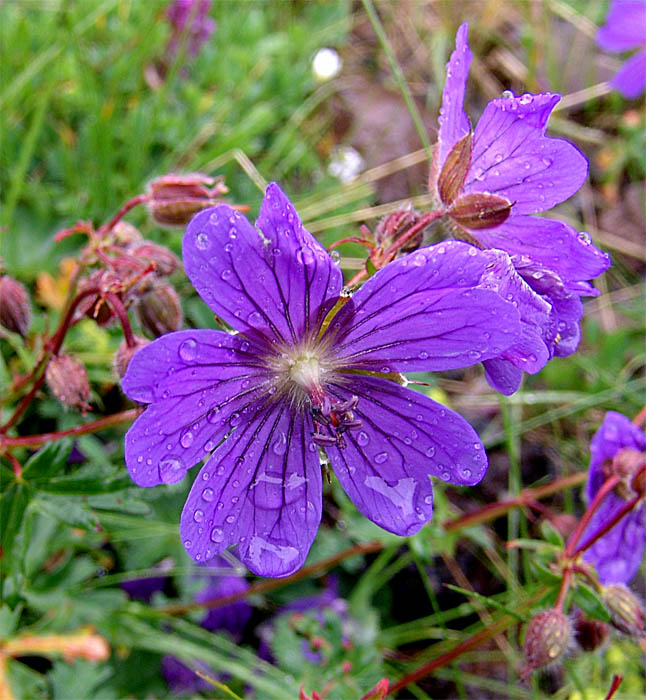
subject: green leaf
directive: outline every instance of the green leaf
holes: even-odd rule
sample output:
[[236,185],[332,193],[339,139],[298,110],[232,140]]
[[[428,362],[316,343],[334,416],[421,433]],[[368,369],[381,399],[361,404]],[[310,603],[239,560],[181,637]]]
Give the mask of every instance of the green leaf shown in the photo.
[[68,700],[72,698],[88,698],[95,697],[94,691],[97,686],[105,681],[111,674],[111,670],[107,666],[80,659],[75,661],[73,665],[57,660],[48,676],[52,685],[53,695],[53,700]]
[[551,585],[559,585],[561,581],[562,577],[551,570],[536,557],[531,557],[529,560],[529,565],[532,572],[536,577],[538,581]]
[[610,622],[610,615],[602,601],[595,591],[590,587],[583,583],[579,583],[573,593],[573,602],[585,612],[590,617],[606,622]]
[[562,536],[554,526],[554,525],[547,520],[543,520],[540,527],[542,535],[548,543],[561,547],[565,546],[564,545],[564,541]]
[[66,523],[72,526],[87,530],[95,530],[100,529],[100,525],[93,510],[85,503],[63,495],[54,495],[43,493],[39,493],[34,500],[34,505],[46,514],[61,522]]
[[48,444],[32,456],[23,467],[23,478],[29,480],[53,476],[53,475],[63,473],[67,460],[72,449],[73,441],[69,439],[65,439]]
[[96,476],[73,475],[58,477],[47,480],[40,480],[33,482],[33,486],[41,491],[56,494],[81,495],[88,495],[116,492],[132,487],[132,481],[127,473],[123,473],[106,478],[100,478]]
[[16,629],[23,607],[22,605],[18,605],[12,610],[8,605],[4,604],[0,608],[0,638],[7,638],[13,635]]
[[5,573],[10,574],[15,571],[18,564],[24,558],[15,551],[21,543],[18,536],[25,520],[25,512],[30,499],[29,489],[24,483],[13,482],[0,497],[0,518],[1,528],[0,541],[2,549],[3,568]]

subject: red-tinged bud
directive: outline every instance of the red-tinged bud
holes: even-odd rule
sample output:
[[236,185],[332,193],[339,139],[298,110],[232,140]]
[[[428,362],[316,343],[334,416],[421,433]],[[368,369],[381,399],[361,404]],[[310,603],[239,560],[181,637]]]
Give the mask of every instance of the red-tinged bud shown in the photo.
[[173,287],[167,284],[157,284],[142,295],[137,305],[138,317],[143,328],[153,336],[157,337],[180,328],[183,322],[183,315],[178,296]]
[[575,613],[574,624],[574,629],[576,640],[580,647],[585,651],[589,652],[594,651],[603,646],[609,637],[610,633],[610,625],[599,620],[587,617],[583,611],[579,610]]
[[135,257],[142,258],[147,262],[151,262],[155,264],[154,274],[158,276],[169,276],[179,268],[180,264],[178,259],[168,248],[146,240],[145,242],[134,249],[132,253]]
[[[397,210],[385,216],[379,223],[375,231],[375,241],[384,248],[386,248],[417,224],[421,217],[420,213],[412,209],[404,209],[402,210]],[[423,233],[421,230],[401,247],[401,252],[409,252],[418,248],[422,242]]]
[[104,270],[95,270],[85,279],[80,282],[78,286],[78,293],[91,289],[99,290],[94,294],[89,294],[80,301],[77,307],[77,312],[94,320],[99,326],[107,326],[114,318],[114,314],[112,309],[103,297],[104,293],[111,290],[113,286],[116,290],[117,282],[115,277],[110,273]]
[[457,142],[449,153],[444,163],[438,179],[438,192],[443,203],[448,205],[452,204],[461,192],[471,163],[473,134],[469,132]]
[[139,244],[143,241],[143,237],[139,230],[136,227],[129,223],[124,221],[120,221],[111,229],[110,234],[114,242],[114,245],[124,249],[129,249]]
[[113,363],[115,374],[120,378],[124,377],[128,364],[132,358],[141,348],[150,343],[148,339],[138,336],[134,336],[135,344],[133,347],[129,347],[125,341],[120,346],[114,356]]
[[48,364],[45,375],[47,385],[54,396],[63,404],[84,411],[90,409],[87,401],[89,397],[90,387],[86,369],[80,361],[71,355],[56,355],[51,358]]
[[203,209],[214,205],[219,197],[229,190],[221,181],[210,187],[215,182],[214,178],[198,173],[183,175],[169,174],[153,180],[148,187],[149,200],[148,205],[154,220],[160,225],[177,226],[187,225],[196,213]]
[[508,218],[513,204],[505,198],[497,195],[482,193],[474,193],[463,196],[456,201],[447,213],[456,223],[466,228],[475,230],[493,228],[503,223]]
[[530,621],[525,638],[524,651],[527,664],[526,671],[529,671],[547,666],[557,661],[567,649],[571,639],[571,628],[570,621],[559,611],[551,609],[540,613]]
[[644,636],[646,614],[639,599],[623,584],[611,584],[604,587],[602,595],[611,617],[611,624],[620,631],[631,636]]
[[25,337],[28,330],[30,319],[30,311],[29,296],[25,287],[18,281],[6,275],[0,276],[0,324],[10,331]]
[[383,678],[370,690],[363,696],[362,696],[361,700],[384,700],[388,691],[389,685],[389,681],[387,678]]

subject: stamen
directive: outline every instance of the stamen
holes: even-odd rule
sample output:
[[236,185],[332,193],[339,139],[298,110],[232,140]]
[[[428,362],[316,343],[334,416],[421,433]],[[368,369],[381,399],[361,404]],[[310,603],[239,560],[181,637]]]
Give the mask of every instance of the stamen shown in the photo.
[[316,430],[312,434],[312,440],[317,444],[323,446],[337,446],[340,450],[348,446],[342,434],[348,431],[356,430],[362,427],[362,422],[356,418],[353,412],[359,401],[358,397],[353,395],[350,399],[344,402],[333,401],[328,395],[323,395],[320,406],[311,406],[311,412]]

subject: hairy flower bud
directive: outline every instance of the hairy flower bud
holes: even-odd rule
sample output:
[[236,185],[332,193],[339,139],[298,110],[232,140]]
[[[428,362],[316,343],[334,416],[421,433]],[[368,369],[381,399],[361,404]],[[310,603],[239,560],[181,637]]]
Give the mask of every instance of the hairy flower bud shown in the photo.
[[[397,210],[385,216],[379,223],[375,231],[375,239],[377,243],[386,248],[405,233],[413,226],[419,222],[421,215],[416,211],[412,209]],[[422,242],[422,230],[400,249],[404,252],[409,252],[418,248]]]
[[135,246],[143,241],[143,236],[137,228],[131,224],[125,221],[120,221],[111,229],[110,233],[114,241],[114,245],[115,245],[121,248],[128,249]]
[[149,183],[148,190],[150,198],[148,204],[153,219],[160,225],[175,226],[182,226],[187,224],[197,212],[214,204],[219,196],[226,193],[229,189],[220,181],[213,186],[214,178],[198,173],[184,175],[170,174],[157,178]]
[[167,248],[158,244],[148,241],[147,240],[132,251],[133,256],[144,259],[155,264],[155,275],[160,276],[169,276],[179,268],[180,263],[177,257]]
[[79,293],[94,287],[98,290],[96,294],[89,294],[80,301],[77,307],[78,312],[94,320],[100,326],[106,326],[114,319],[114,312],[108,303],[106,303],[102,294],[110,289],[112,280],[112,274],[104,270],[94,270],[89,277],[81,281],[78,286]]
[[525,637],[524,650],[527,666],[527,671],[543,667],[555,662],[561,657],[568,647],[571,636],[570,622],[562,613],[554,609],[550,609],[540,613],[530,621]]
[[620,631],[629,635],[640,636],[644,634],[646,614],[638,598],[623,584],[611,584],[603,588],[603,599],[611,615],[611,624]]
[[471,163],[473,136],[472,132],[469,132],[456,143],[449,153],[443,166],[438,179],[438,190],[441,199],[444,204],[452,204],[461,192],[465,180]]
[[6,275],[0,276],[0,324],[10,331],[17,333],[24,337],[26,334],[29,326],[30,318],[29,295],[26,289],[21,283]]
[[45,373],[46,382],[53,395],[63,404],[84,411],[90,409],[87,401],[89,397],[90,387],[86,369],[80,361],[71,355],[55,355],[50,360]]
[[588,618],[582,610],[577,610],[574,620],[574,628],[576,640],[580,647],[585,651],[594,651],[600,648],[608,639],[610,632],[610,627],[608,624],[596,619]]
[[137,311],[140,322],[144,329],[152,335],[158,337],[166,333],[177,330],[182,326],[183,316],[178,296],[173,287],[167,284],[156,284],[142,295],[137,306]]
[[116,352],[113,359],[113,367],[116,375],[120,378],[124,377],[129,362],[139,349],[140,349],[151,342],[147,339],[139,336],[134,336],[135,344],[133,347],[129,347],[125,341],[120,346]]

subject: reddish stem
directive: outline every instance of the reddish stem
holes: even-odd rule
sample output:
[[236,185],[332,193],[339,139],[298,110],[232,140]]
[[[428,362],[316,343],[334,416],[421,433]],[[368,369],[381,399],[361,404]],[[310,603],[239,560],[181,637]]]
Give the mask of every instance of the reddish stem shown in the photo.
[[638,427],[642,427],[642,424],[646,423],[646,403],[633,419],[632,418],[632,423]]
[[182,615],[193,610],[218,608],[232,603],[244,598],[273,590],[314,575],[320,575],[340,562],[352,556],[380,551],[383,547],[383,543],[376,541],[354,545],[320,561],[302,568],[291,576],[281,579],[267,579],[251,585],[247,590],[201,603],[174,604],[155,609],[158,611],[170,615]]
[[16,478],[16,480],[20,481],[22,477],[22,467],[18,460],[17,460],[13,454],[7,453],[6,456],[10,462],[12,467],[13,472]]
[[623,676],[614,673],[610,689],[604,700],[610,700],[619,688],[623,680]]
[[135,348],[136,343],[132,330],[127,312],[123,304],[117,295],[113,293],[107,293],[105,296],[112,308],[119,318],[123,331],[125,340],[128,348]]
[[576,549],[576,545],[583,534],[594,514],[608,493],[610,493],[620,481],[618,476],[612,474],[603,484],[586,510],[566,545],[564,552],[565,558],[572,558]]
[[[0,448],[33,447],[37,447],[43,444],[72,436],[78,436],[91,433],[125,422],[133,420],[139,416],[143,409],[135,408],[116,413],[87,423],[82,424],[66,430],[34,435],[12,437],[0,436]],[[10,460],[11,455],[7,454]]]
[[568,567],[564,570],[557,598],[554,605],[554,610],[561,613],[563,612],[564,603],[572,581],[572,569]]
[[349,237],[336,241],[328,246],[328,250],[332,250],[342,244],[347,243],[355,243],[364,245],[371,248],[375,245],[373,241],[366,239],[368,238],[354,237]]
[[78,294],[68,308],[56,331],[45,344],[46,354],[41,364],[40,369],[41,373],[36,379],[32,388],[23,398],[8,421],[4,425],[0,427],[0,435],[4,434],[16,423],[27,408],[45,381],[45,369],[51,356],[58,353],[62,345],[66,333],[71,324],[75,310],[82,299],[93,294],[99,294],[100,290],[96,287],[86,289]]
[[131,210],[140,204],[146,202],[150,199],[150,195],[146,194],[142,194],[133,198],[124,204],[108,223],[103,225],[99,228],[97,233],[100,235],[108,232]]

